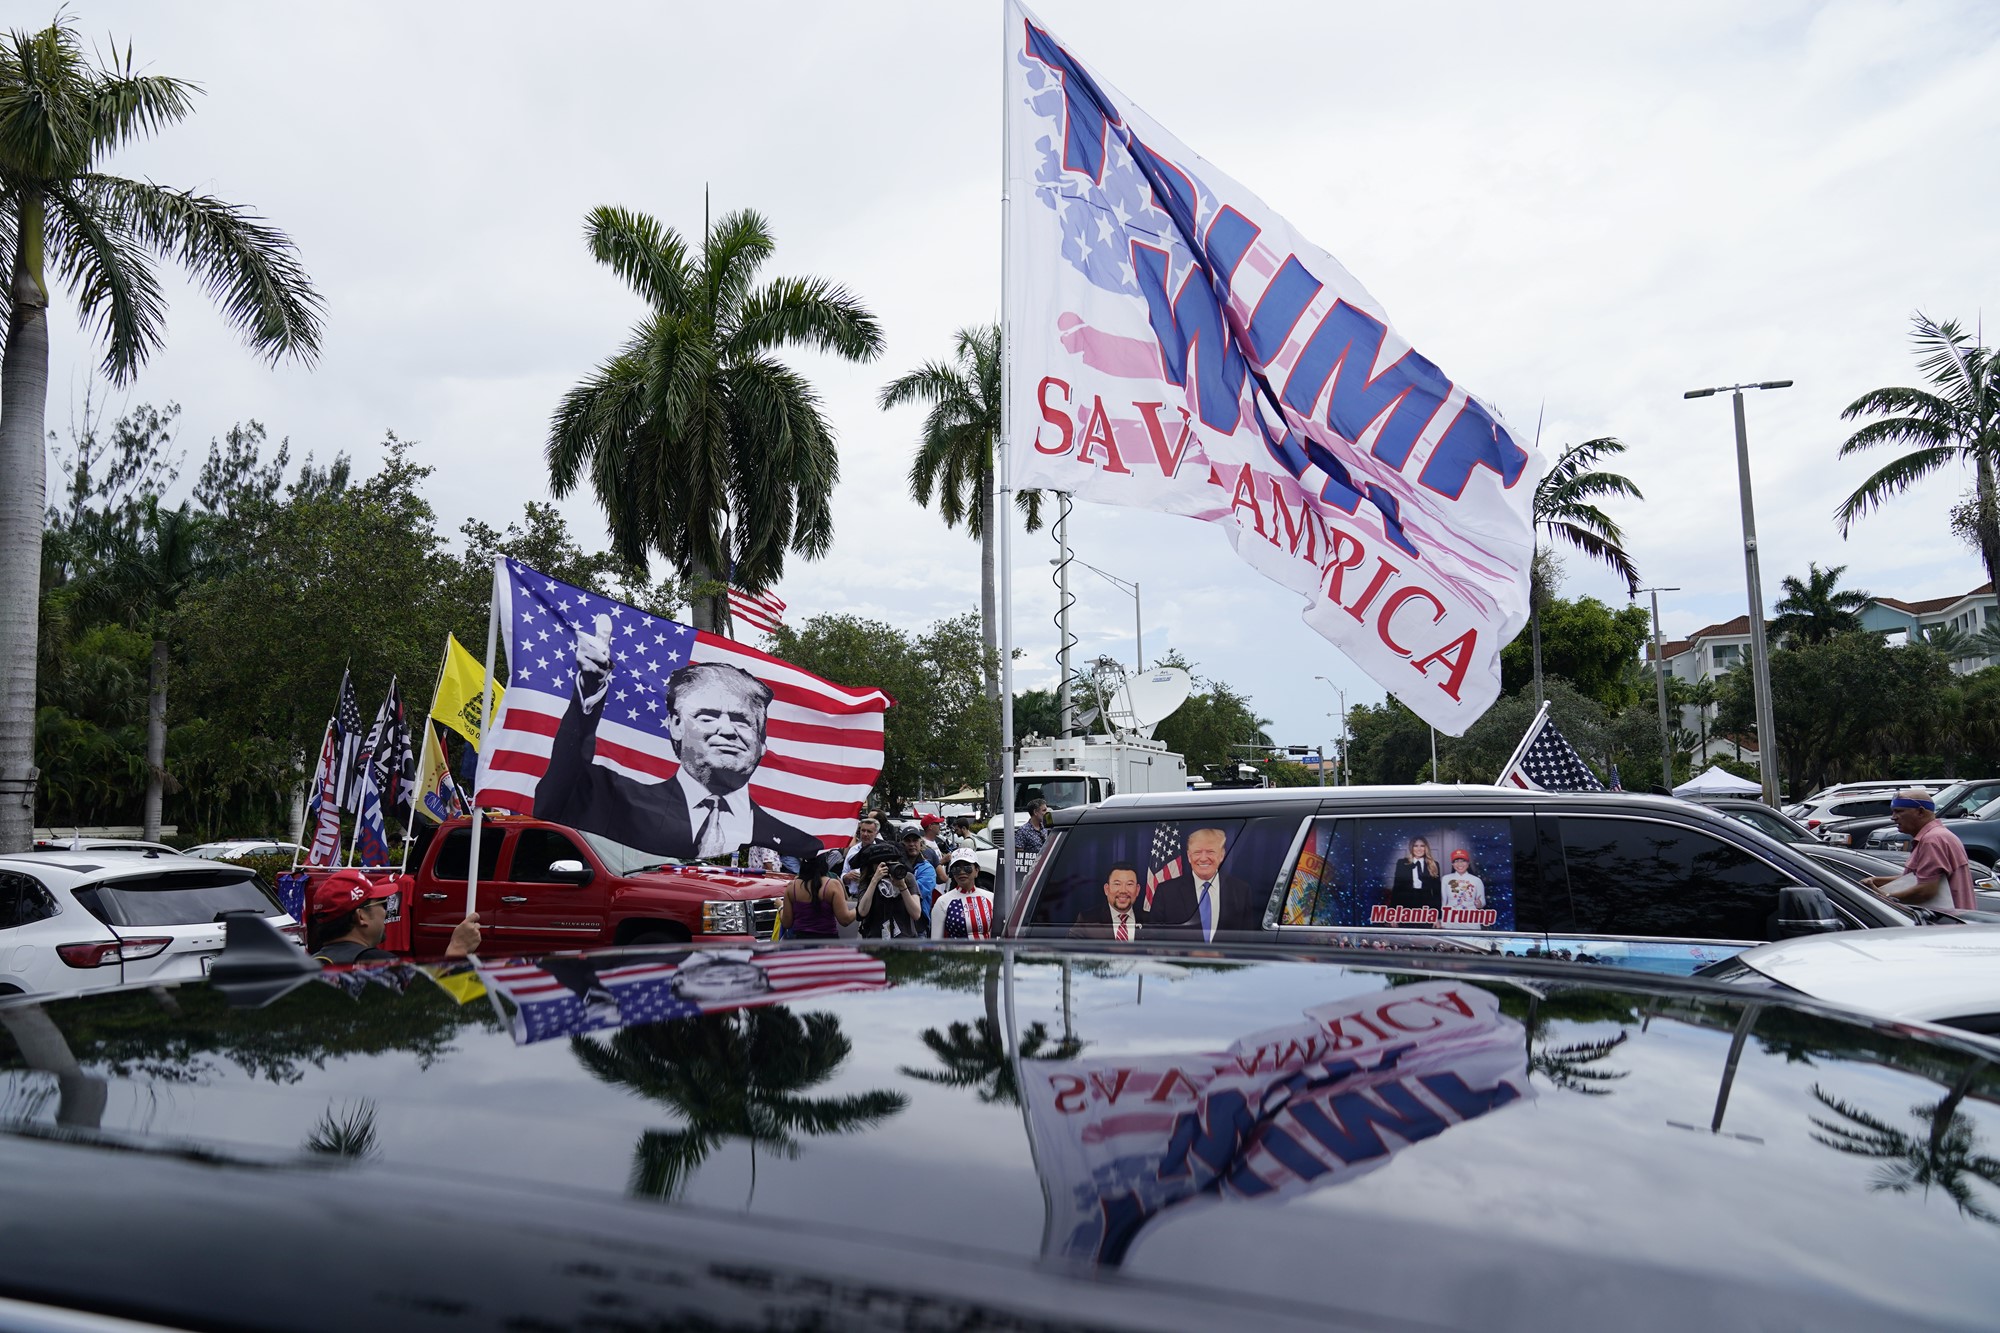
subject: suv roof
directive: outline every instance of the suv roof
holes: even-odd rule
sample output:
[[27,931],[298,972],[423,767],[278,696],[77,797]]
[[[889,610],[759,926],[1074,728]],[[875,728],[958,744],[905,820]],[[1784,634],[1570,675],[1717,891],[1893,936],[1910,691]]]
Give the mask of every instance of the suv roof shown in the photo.
[[102,882],[110,879],[148,877],[172,870],[196,870],[220,874],[254,875],[248,868],[179,854],[131,855],[122,852],[107,857],[89,852],[61,851],[0,856],[0,869],[26,873],[53,887],[68,889],[87,883]]

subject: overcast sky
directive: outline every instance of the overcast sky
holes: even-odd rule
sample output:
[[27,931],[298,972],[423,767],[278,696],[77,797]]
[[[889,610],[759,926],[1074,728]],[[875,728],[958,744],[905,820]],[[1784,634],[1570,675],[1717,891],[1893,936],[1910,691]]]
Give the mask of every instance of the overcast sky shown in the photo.
[[[1848,565],[1847,584],[1906,599],[1963,592],[1984,578],[1945,520],[1967,477],[1949,472],[1839,539],[1831,511],[1874,465],[1837,459],[1842,407],[1867,388],[1915,382],[1909,316],[2000,320],[1992,146],[2000,137],[2000,7],[1977,3],[1403,5],[1043,1],[1039,17],[1127,96],[1342,260],[1422,352],[1530,435],[1541,414],[1543,448],[1614,434],[1647,501],[1616,510],[1644,576],[1682,589],[1661,599],[1669,636],[1742,612],[1744,585],[1728,400],[1682,401],[1688,387],[1791,377],[1797,388],[1751,396],[1749,419],[1766,587],[1814,562]],[[385,430],[418,442],[447,531],[469,516],[502,525],[548,493],[540,448],[557,397],[615,348],[642,310],[580,241],[587,209],[616,202],[698,235],[705,185],[717,211],[754,206],[777,234],[773,274],[815,273],[851,286],[882,320],[888,352],[869,367],[794,357],[821,388],[843,449],[834,552],[779,584],[793,616],[852,611],[911,628],[978,606],[978,546],[910,502],[905,477],[921,414],[873,407],[881,383],[946,350],[955,328],[998,316],[1000,2],[692,5],[340,4],[82,2],[71,7],[88,39],[130,41],[142,66],[201,84],[197,115],[109,166],[251,205],[293,236],[329,304],[324,355],[315,368],[269,368],[245,351],[198,294],[175,284],[168,347],[112,405],[177,401],[191,459],[234,422],[256,417],[300,454],[347,451],[371,469]],[[1072,536],[1079,557],[1142,583],[1148,659],[1170,646],[1251,696],[1279,742],[1313,743],[1335,733],[1327,675],[1362,702],[1382,691],[1298,620],[1299,600],[1238,563],[1221,531],[1186,520],[1080,505]],[[1016,630],[1023,686],[1053,681],[1051,538],[1017,542]],[[65,431],[98,360],[62,302],[52,319],[51,427]],[[1133,655],[1131,598],[1084,574],[1077,622],[1084,654]],[[1565,592],[1622,601],[1622,583],[1573,556]],[[563,507],[586,541],[602,539],[594,503],[578,494]]]

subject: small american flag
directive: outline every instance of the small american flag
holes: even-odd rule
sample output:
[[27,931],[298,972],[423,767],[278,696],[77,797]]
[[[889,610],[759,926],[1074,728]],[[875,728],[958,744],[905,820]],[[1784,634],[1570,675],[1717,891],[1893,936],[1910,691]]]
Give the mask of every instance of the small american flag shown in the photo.
[[728,588],[728,598],[732,619],[741,621],[752,628],[766,634],[773,634],[781,625],[786,603],[770,592],[758,593],[749,591],[731,584]]
[[811,947],[753,953],[746,950],[692,953],[675,961],[649,961],[597,968],[589,958],[546,960],[552,965],[517,961],[490,966],[478,963],[478,973],[487,986],[514,1003],[513,1033],[517,1043],[526,1044],[593,1031],[795,1001],[822,995],[887,987],[886,966],[881,959],[854,949]]
[[594,761],[644,783],[670,780],[678,770],[666,706],[666,687],[673,672],[693,662],[737,665],[773,689],[766,727],[767,750],[747,789],[754,803],[833,847],[852,837],[859,807],[880,774],[883,760],[883,714],[893,700],[880,690],[840,686],[749,646],[580,589],[503,558],[496,590],[508,654],[507,689],[487,738],[474,798],[480,806],[531,814],[555,736],[575,690],[575,637],[602,615],[611,624],[612,676],[597,736]]
[[1150,911],[1157,887],[1168,880],[1184,875],[1186,871],[1183,856],[1184,843],[1177,825],[1163,823],[1156,826],[1152,836],[1149,859],[1150,869],[1144,889],[1144,907]]
[[344,668],[333,726],[333,734],[337,756],[335,787],[338,808],[352,811],[358,809],[358,793],[356,781],[356,769],[364,750],[363,723],[349,673]]
[[1549,715],[1545,704],[1513,759],[1497,780],[1495,784],[1533,790],[1562,791],[1603,791],[1604,786],[1565,738]]

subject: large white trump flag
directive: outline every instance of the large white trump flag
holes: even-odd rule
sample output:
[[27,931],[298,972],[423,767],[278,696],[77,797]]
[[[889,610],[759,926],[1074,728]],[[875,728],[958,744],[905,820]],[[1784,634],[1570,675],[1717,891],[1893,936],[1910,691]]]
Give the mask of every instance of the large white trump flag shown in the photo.
[[1527,621],[1532,494],[1543,464],[1498,418],[1396,334],[1381,307],[1333,257],[1309,242],[1247,190],[1200,158],[1094,73],[1020,4],[1009,3],[1007,86],[1009,200],[1006,311],[1011,361],[1011,481],[1109,503],[1180,514],[1221,525],[1244,561],[1307,598],[1303,618],[1437,729],[1461,735],[1499,693],[1498,652]]

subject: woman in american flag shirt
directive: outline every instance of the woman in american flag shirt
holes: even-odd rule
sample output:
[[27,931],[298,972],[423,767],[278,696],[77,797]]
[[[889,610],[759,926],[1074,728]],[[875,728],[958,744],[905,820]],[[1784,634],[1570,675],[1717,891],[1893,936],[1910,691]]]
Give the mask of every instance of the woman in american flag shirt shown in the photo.
[[977,886],[978,864],[970,852],[955,852],[949,864],[950,888],[939,895],[932,904],[931,923],[931,938],[935,940],[958,939],[989,939],[993,937],[993,895]]

